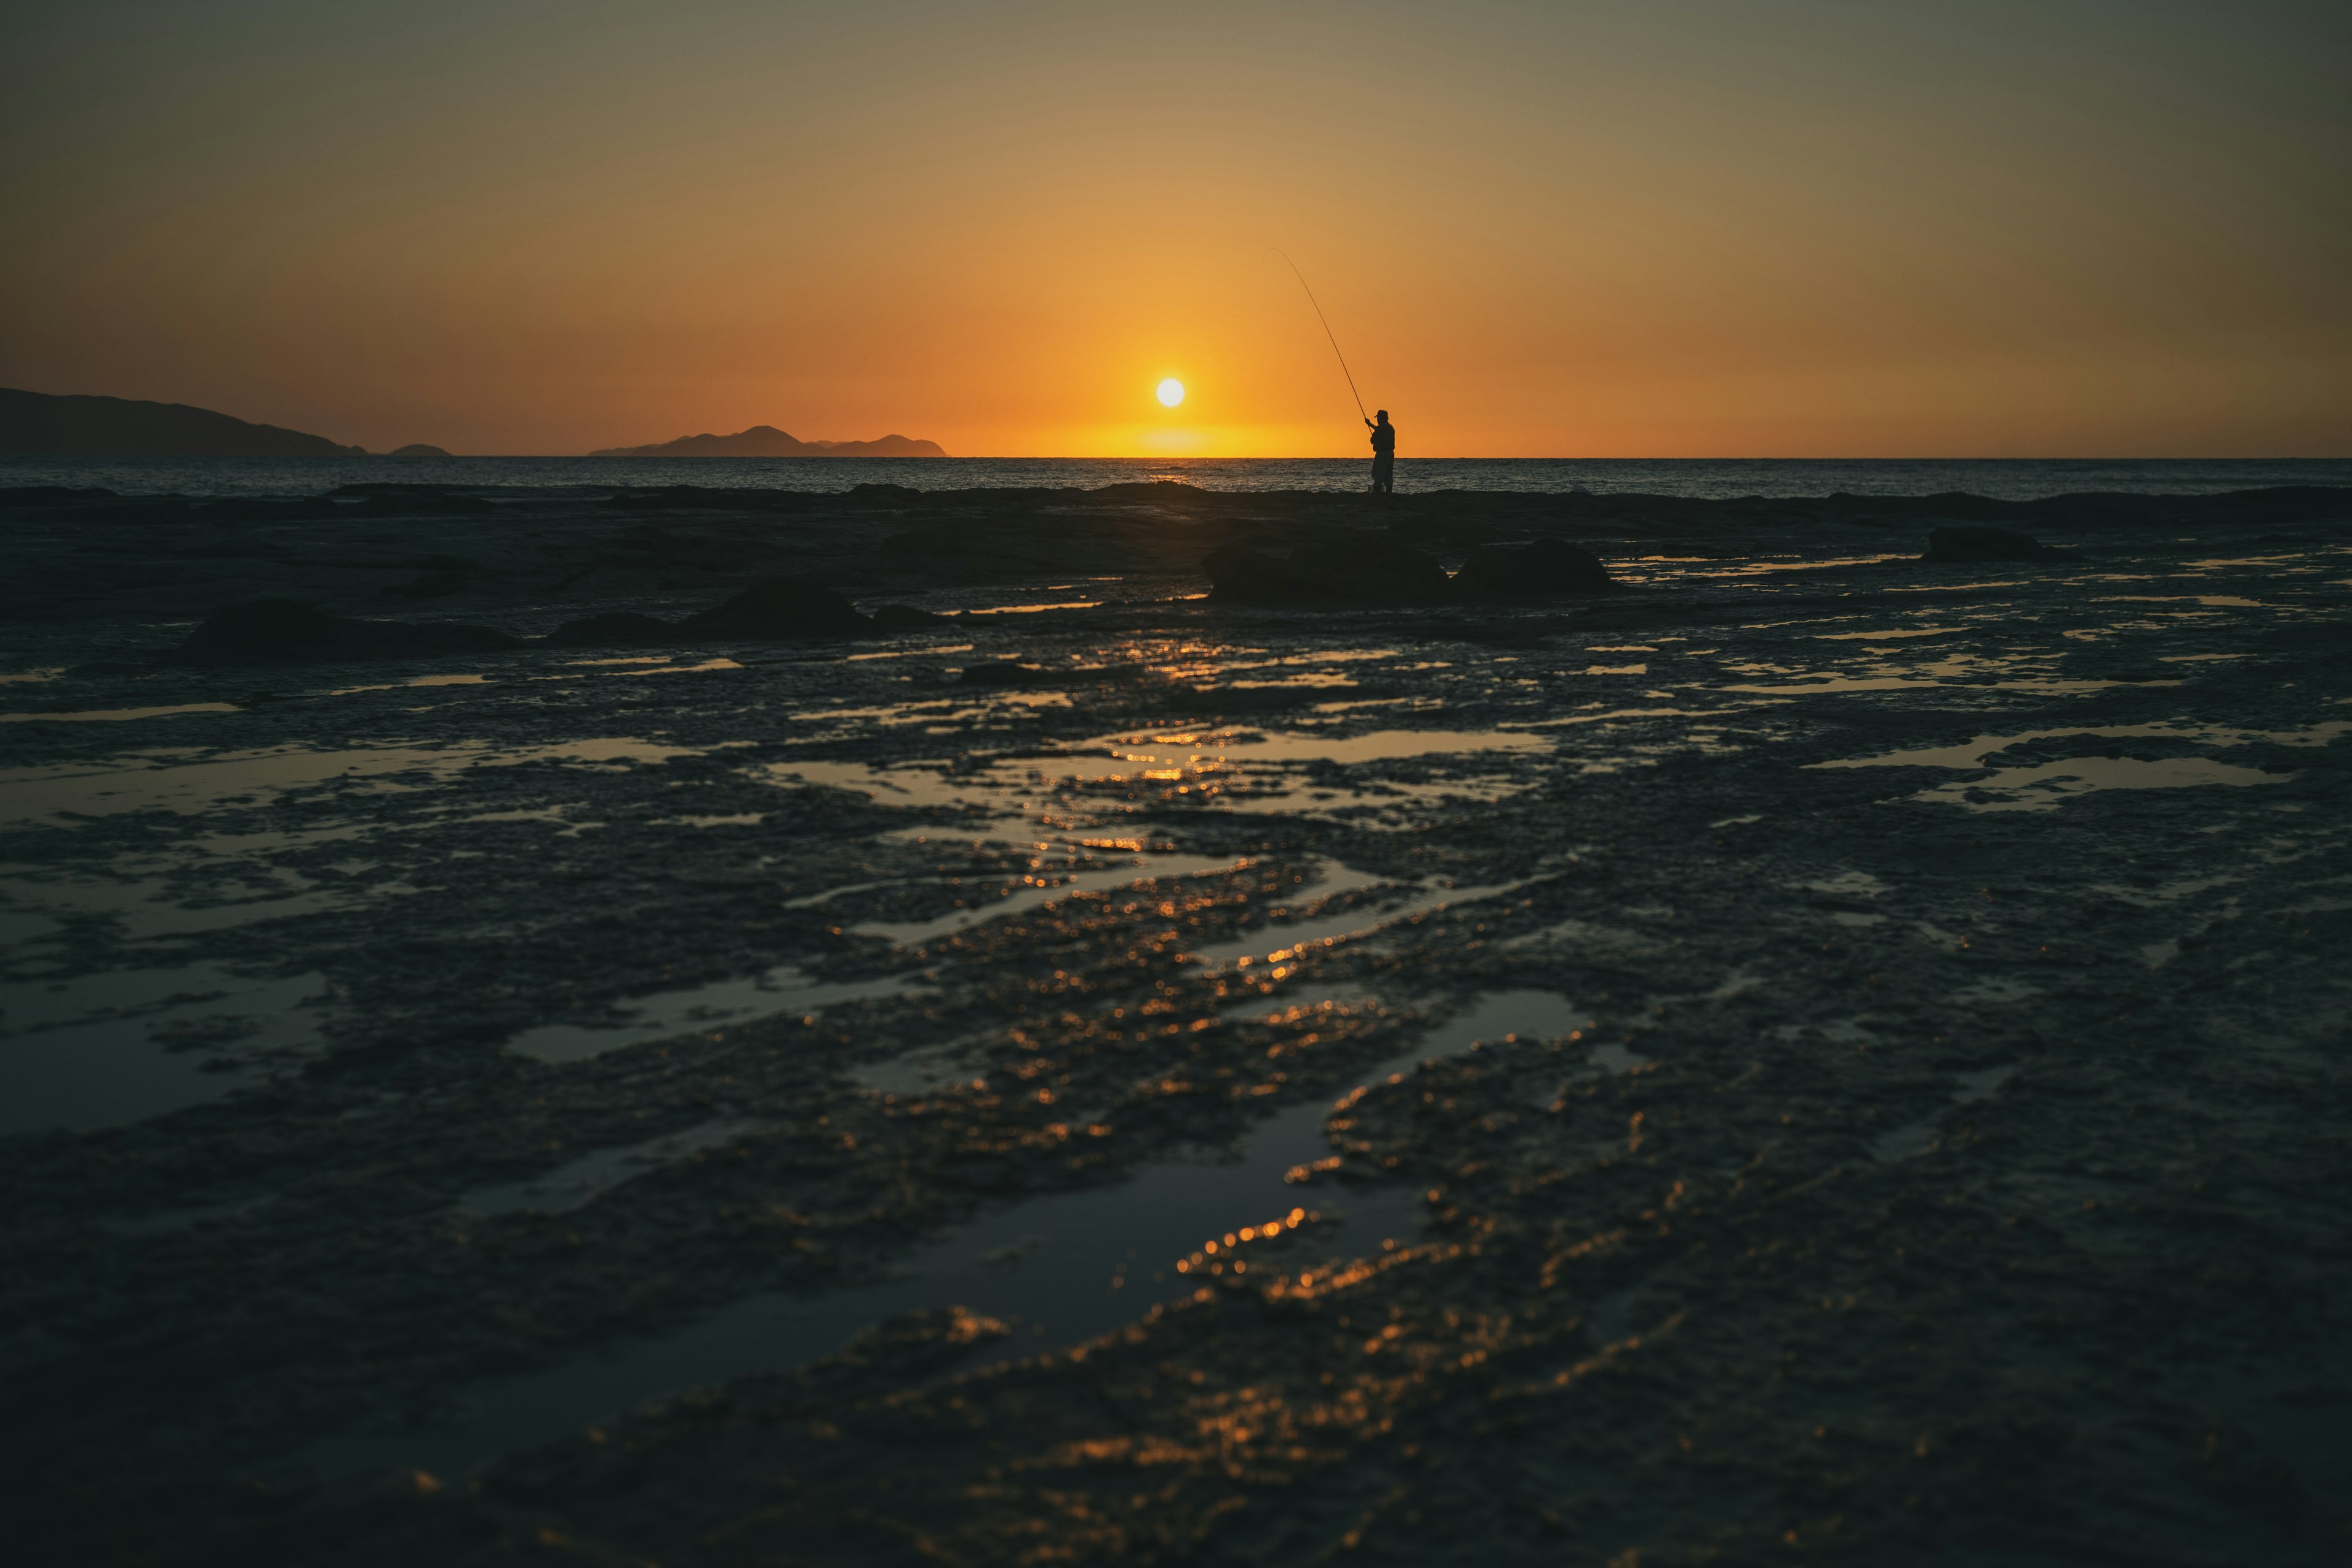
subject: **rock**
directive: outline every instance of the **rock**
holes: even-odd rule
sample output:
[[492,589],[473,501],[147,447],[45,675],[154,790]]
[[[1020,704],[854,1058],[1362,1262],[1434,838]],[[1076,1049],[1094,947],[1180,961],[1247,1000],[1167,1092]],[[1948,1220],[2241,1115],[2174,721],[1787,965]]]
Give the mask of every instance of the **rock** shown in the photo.
[[1296,602],[1307,596],[1306,583],[1292,572],[1286,561],[1243,546],[1226,546],[1210,553],[1202,561],[1202,569],[1212,580],[1211,600],[1218,602],[1253,604],[1281,604]]
[[1438,516],[1402,519],[1382,530],[1382,536],[1406,545],[1423,548],[1458,548],[1493,542],[1498,536],[1491,524],[1477,519]]
[[913,488],[887,482],[865,482],[854,486],[846,494],[846,499],[853,503],[866,505],[899,506],[920,503],[924,493]]
[[635,647],[672,645],[682,639],[680,628],[656,617],[631,612],[613,612],[564,623],[542,639],[549,645],[576,647]]
[[971,541],[971,531],[935,526],[887,537],[877,548],[882,553],[903,553],[952,555],[966,552]]
[[1213,579],[1213,601],[1260,604],[1329,603],[1412,603],[1442,600],[1449,591],[1449,578],[1434,557],[1384,538],[1350,535],[1301,546],[1286,561],[1240,546],[1227,546],[1203,558],[1202,568]]
[[688,637],[790,639],[852,636],[872,631],[875,625],[841,596],[820,584],[794,578],[770,578],[758,581],[719,605],[688,617],[678,628]]
[[516,639],[492,628],[474,626],[373,621],[335,616],[298,600],[270,599],[227,606],[215,612],[167,658],[174,663],[234,664],[418,657],[507,649],[521,646]]
[[2072,552],[2042,544],[2037,539],[2020,531],[1989,525],[1940,526],[1930,532],[1927,551],[1920,559],[1930,562],[1958,563],[2069,559]]
[[949,617],[900,604],[878,606],[872,614],[871,619],[875,628],[885,630],[911,629],[947,624]]
[[1408,603],[1441,600],[1450,593],[1450,577],[1433,556],[1383,537],[1334,540],[1307,545],[1293,552],[1288,564],[1293,574],[1307,578],[1319,589],[1318,595],[1353,603]]
[[1453,583],[1457,591],[1479,595],[1546,595],[1607,591],[1613,586],[1602,562],[1588,551],[1558,539],[1541,538],[1523,543],[1483,545],[1472,551]]
[[1005,659],[967,667],[960,677],[960,685],[995,687],[1033,686],[1066,677],[1012,659]]
[[414,598],[445,597],[467,586],[475,563],[463,558],[446,555],[434,555],[401,562],[401,565],[419,570],[420,575],[386,588],[386,595]]

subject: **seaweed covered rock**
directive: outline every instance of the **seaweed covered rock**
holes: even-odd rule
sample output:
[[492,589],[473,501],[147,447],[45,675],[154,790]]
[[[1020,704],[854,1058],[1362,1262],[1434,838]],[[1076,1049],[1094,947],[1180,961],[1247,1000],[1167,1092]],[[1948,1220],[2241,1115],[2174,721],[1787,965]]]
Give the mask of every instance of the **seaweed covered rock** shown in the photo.
[[873,630],[873,624],[846,600],[820,584],[797,578],[770,578],[758,581],[719,605],[690,616],[679,627],[688,637],[792,639],[855,636]]
[[336,616],[297,600],[269,599],[226,606],[208,616],[169,658],[175,663],[230,664],[423,657],[508,649],[522,646],[516,639],[492,628],[477,626],[375,621]]
[[2032,536],[2017,531],[1989,525],[1943,526],[1931,531],[1924,561],[1954,563],[2061,560],[2070,558],[2072,552],[2042,544]]
[[656,646],[675,643],[682,637],[679,626],[649,616],[630,612],[613,612],[563,623],[543,639],[551,645],[590,647]]
[[1603,562],[1588,551],[1555,538],[1540,538],[1524,543],[1483,545],[1472,551],[1453,583],[1458,591],[1471,594],[1506,595],[1549,595],[1607,591],[1613,586]]

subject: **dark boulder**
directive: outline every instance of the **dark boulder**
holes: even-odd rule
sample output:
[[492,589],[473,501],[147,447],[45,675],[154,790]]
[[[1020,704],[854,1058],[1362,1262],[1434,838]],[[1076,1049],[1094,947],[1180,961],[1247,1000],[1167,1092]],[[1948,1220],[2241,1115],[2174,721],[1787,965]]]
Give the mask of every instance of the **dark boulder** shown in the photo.
[[418,570],[421,575],[385,588],[386,595],[414,598],[445,597],[467,587],[475,564],[467,559],[441,554],[402,561],[401,565]]
[[173,663],[234,664],[424,657],[501,650],[522,646],[515,639],[492,628],[475,626],[373,621],[335,616],[298,600],[270,599],[226,606],[212,614],[169,658]]
[[1213,552],[1202,563],[1213,583],[1213,601],[1261,604],[1374,604],[1430,602],[1444,598],[1449,591],[1449,577],[1434,557],[1383,537],[1350,534],[1302,545],[1286,561],[1236,545]]
[[1964,563],[2070,559],[2072,552],[2042,544],[2036,539],[2021,531],[1989,525],[1940,526],[1930,532],[1927,551],[1920,559],[1936,563]]
[[1353,603],[1407,603],[1437,601],[1448,596],[1451,580],[1434,556],[1383,537],[1358,537],[1315,542],[1295,551],[1288,563],[1292,572],[1309,580],[1318,590],[1316,596]]
[[877,548],[879,552],[937,555],[955,555],[968,552],[972,545],[973,531],[937,525],[887,537]]
[[1209,553],[1202,562],[1202,569],[1212,580],[1211,600],[1218,602],[1267,605],[1295,603],[1309,596],[1309,586],[1302,577],[1293,573],[1287,561],[1244,547],[1229,545]]
[[1551,595],[1607,591],[1613,586],[1602,562],[1590,552],[1555,538],[1539,538],[1524,543],[1483,545],[1472,551],[1453,583],[1457,591],[1469,594],[1507,595]]
[[878,630],[893,630],[914,629],[947,624],[949,617],[911,606],[900,605],[887,605],[877,607],[871,617],[874,627]]
[[1382,536],[1399,543],[1426,549],[1471,547],[1494,542],[1497,536],[1493,525],[1478,519],[1438,515],[1402,519],[1383,528]]
[[563,623],[543,639],[550,645],[589,647],[671,646],[682,639],[678,626],[649,616],[630,612],[613,612]]
[[873,624],[846,600],[820,584],[794,578],[771,578],[756,582],[720,605],[687,618],[679,629],[688,637],[768,639],[796,639],[853,636],[873,631]]

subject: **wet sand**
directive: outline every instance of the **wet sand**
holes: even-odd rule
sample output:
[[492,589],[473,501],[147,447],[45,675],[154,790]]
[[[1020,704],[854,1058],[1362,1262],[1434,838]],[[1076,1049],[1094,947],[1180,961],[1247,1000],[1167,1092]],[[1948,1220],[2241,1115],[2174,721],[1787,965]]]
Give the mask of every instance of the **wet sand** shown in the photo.
[[[1146,489],[741,497],[415,491],[311,503],[89,502],[12,508],[0,599],[0,938],[8,943],[0,1047],[9,1513],[47,1558],[142,1563],[775,1562],[2337,1563],[2352,1551],[2346,1300],[2352,491],[1990,504],[1956,498],[1706,502],[1630,497],[1208,495]],[[197,668],[152,663],[214,607],[262,595],[530,637],[610,609],[677,616],[782,571],[950,617],[896,636]],[[1196,563],[1222,544],[1280,551],[1377,528],[1458,564],[1480,539],[1556,535],[1599,553],[1622,586],[1605,596],[1310,610],[1213,604]],[[1972,566],[1916,561],[1929,528],[1967,521],[2024,528],[2074,557]],[[1017,687],[963,679],[1004,658],[1035,668]]]

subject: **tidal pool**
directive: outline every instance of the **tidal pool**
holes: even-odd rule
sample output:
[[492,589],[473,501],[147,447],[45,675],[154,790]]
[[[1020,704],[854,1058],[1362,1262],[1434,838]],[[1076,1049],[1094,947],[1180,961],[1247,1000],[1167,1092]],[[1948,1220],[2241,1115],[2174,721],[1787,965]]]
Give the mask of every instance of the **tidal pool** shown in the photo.
[[[1252,1126],[1235,1147],[1146,1165],[1115,1186],[1042,1196],[993,1212],[919,1248],[887,1280],[814,1294],[768,1294],[743,1300],[677,1333],[471,1392],[471,1415],[456,1429],[339,1438],[314,1446],[309,1458],[330,1473],[395,1467],[452,1476],[502,1451],[574,1429],[646,1398],[751,1373],[783,1370],[835,1351],[865,1328],[918,1308],[962,1306],[1012,1324],[1011,1339],[973,1352],[975,1363],[1064,1346],[1105,1332],[1195,1289],[1192,1268],[1311,1274],[1325,1259],[1354,1257],[1416,1232],[1423,1196],[1405,1186],[1348,1188],[1337,1198],[1295,1185],[1290,1173],[1328,1153],[1327,1101],[1286,1107]],[[1507,1037],[1544,1039],[1573,1031],[1583,1016],[1564,995],[1517,989],[1482,995],[1424,1034],[1412,1048],[1361,1070],[1366,1085],[1411,1074],[1420,1063]],[[759,1132],[755,1125],[720,1124],[582,1162],[529,1183],[469,1195],[468,1205],[489,1214],[535,1206],[560,1213],[593,1199],[630,1172]],[[1614,1051],[1595,1054],[1596,1068],[1622,1071],[1641,1061]],[[1264,1239],[1239,1240],[1244,1227]]]

